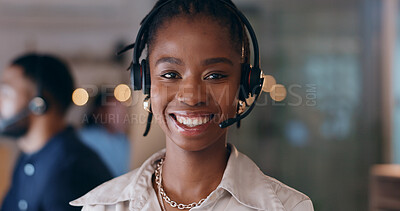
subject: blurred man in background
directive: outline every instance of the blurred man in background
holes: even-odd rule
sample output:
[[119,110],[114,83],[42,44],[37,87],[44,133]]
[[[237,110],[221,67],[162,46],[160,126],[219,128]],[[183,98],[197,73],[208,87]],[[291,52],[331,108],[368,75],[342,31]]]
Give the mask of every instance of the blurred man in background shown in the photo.
[[71,97],[74,87],[72,77],[66,64],[54,57],[47,55],[27,54],[15,59],[9,67],[4,70],[0,78],[0,135],[14,138],[22,151],[15,166],[11,186],[8,193],[3,202],[1,210],[6,211],[28,210],[32,211],[39,210],[53,211],[80,210],[70,206],[67,202],[82,195],[94,187],[111,178],[111,174],[98,156],[78,139],[73,128],[69,126],[64,119],[71,101]]
[[84,127],[79,132],[82,141],[95,151],[99,155],[115,177],[123,174],[129,172],[130,150],[130,144],[126,135],[128,124],[124,123],[125,118],[128,113],[127,107],[117,100],[112,93],[107,93],[104,89],[95,97],[88,115],[85,114],[83,121]]

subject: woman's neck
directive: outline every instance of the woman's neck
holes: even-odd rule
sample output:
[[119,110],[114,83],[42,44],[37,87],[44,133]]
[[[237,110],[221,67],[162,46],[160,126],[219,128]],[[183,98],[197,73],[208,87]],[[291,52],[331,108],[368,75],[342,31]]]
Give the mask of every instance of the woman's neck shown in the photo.
[[190,204],[188,203],[197,202],[201,199],[206,198],[212,191],[216,189],[222,179],[229,155],[228,155],[224,136],[223,139],[217,141],[212,145],[201,151],[191,152],[185,151],[170,140],[167,140],[167,149],[165,161],[162,171],[163,186],[168,196],[173,200],[179,203]]

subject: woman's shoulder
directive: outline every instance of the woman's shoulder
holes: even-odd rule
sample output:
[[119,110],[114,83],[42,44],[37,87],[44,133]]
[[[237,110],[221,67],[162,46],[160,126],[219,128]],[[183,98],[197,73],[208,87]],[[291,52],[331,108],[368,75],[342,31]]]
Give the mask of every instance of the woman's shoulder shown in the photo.
[[269,176],[265,175],[265,183],[269,185],[274,192],[273,193],[279,201],[285,208],[287,210],[313,210],[313,206],[311,201],[309,197],[303,193],[291,187],[276,179]]
[[256,208],[260,210],[276,210],[278,207],[284,210],[305,211],[313,210],[312,202],[308,196],[269,176],[265,175],[251,159],[238,151],[235,147],[231,145],[231,153],[222,183],[222,186],[235,196],[241,203],[246,204],[250,207]]
[[99,204],[107,205],[111,204],[115,204],[119,202],[129,200],[130,191],[131,191],[132,182],[135,181],[138,174],[139,168],[120,176],[106,182],[98,186],[92,190],[81,197],[69,203],[74,206],[79,206]]
[[69,203],[74,206],[97,205],[111,205],[131,200],[132,199],[136,199],[139,195],[144,193],[148,188],[152,186],[151,181],[152,175],[154,171],[156,165],[156,161],[165,155],[165,149],[164,149],[157,152],[150,157],[138,168],[121,176],[120,176],[102,184],[94,189],[83,196]]

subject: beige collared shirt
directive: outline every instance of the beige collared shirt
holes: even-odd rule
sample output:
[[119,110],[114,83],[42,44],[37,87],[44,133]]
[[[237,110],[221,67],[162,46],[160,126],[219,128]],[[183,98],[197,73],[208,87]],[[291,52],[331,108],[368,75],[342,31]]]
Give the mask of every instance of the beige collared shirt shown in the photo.
[[[219,185],[207,198],[201,206],[190,209],[193,211],[278,211],[313,211],[312,201],[305,195],[268,176],[264,175],[254,162],[245,155],[241,153],[233,146],[229,145],[231,149],[231,153],[222,179]],[[165,156],[165,149],[156,153],[146,160],[141,167],[126,174],[105,183],[99,186],[82,197],[69,203],[74,206],[83,206],[82,211],[161,211],[156,193],[153,188],[152,181],[152,176],[159,160]]]

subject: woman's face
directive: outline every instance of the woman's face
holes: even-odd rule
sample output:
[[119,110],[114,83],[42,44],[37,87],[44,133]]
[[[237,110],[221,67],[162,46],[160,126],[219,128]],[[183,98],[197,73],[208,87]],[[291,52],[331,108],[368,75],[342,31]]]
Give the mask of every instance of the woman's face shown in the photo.
[[157,121],[167,136],[167,141],[171,141],[183,149],[189,151],[197,151],[202,150],[218,142],[226,140],[227,129],[222,129],[217,125],[222,121],[235,116],[237,105],[237,91],[239,86],[241,73],[241,55],[234,47],[227,30],[211,19],[205,18],[197,18],[189,19],[181,17],[166,22],[157,32],[157,36],[150,47],[149,59],[151,78],[151,94],[152,110]]

